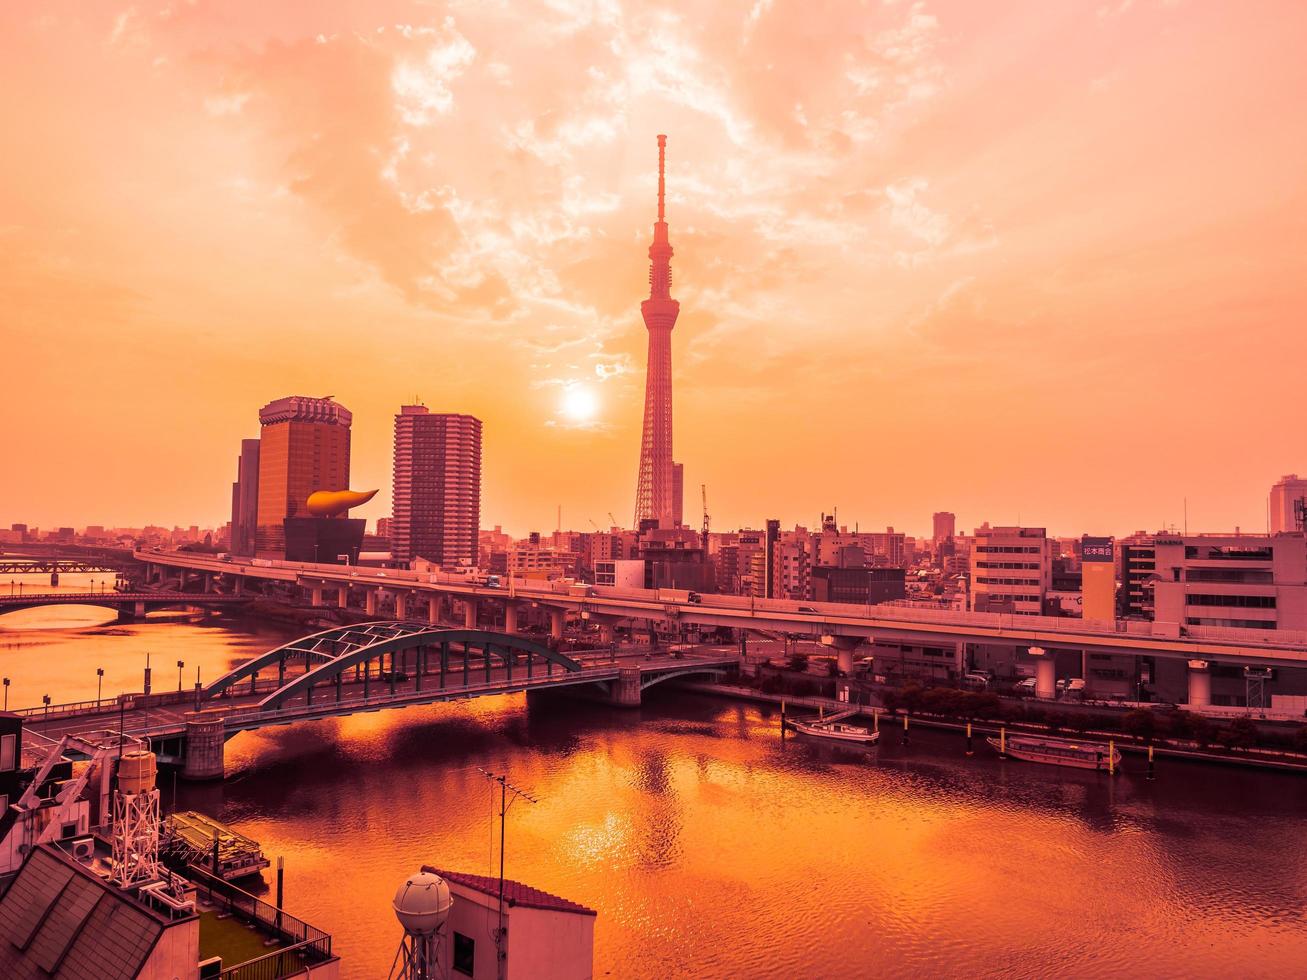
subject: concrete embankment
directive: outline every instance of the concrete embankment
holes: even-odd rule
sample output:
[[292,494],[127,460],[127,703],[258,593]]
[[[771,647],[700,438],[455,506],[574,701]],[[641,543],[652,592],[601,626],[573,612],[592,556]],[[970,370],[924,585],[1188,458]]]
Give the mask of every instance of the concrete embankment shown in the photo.
[[[1207,763],[1253,767],[1307,775],[1307,755],[1270,749],[1228,749],[1202,746],[1177,740],[1157,739],[1150,744],[1156,756],[1180,758]],[[829,698],[768,693],[744,686],[687,681],[678,683],[679,689],[779,706],[783,704],[787,710],[800,709],[834,711],[857,707],[861,715],[901,718],[878,704],[855,705]],[[997,735],[1004,727],[1009,733],[1050,734],[1070,739],[1111,740],[1122,752],[1146,755],[1151,747],[1148,742],[1118,731],[1051,731],[1047,725],[1019,722],[1005,723],[989,719],[972,719],[971,724],[974,735]],[[968,721],[921,713],[910,713],[909,725],[961,732],[965,731]]]

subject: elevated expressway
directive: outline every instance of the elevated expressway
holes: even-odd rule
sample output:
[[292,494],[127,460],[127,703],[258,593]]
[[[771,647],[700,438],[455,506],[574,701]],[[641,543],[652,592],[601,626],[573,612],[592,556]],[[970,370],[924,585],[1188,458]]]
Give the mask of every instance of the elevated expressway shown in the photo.
[[517,613],[525,604],[549,611],[553,635],[558,636],[567,615],[582,615],[606,628],[621,620],[653,619],[670,623],[783,633],[822,639],[840,652],[842,663],[850,667],[854,647],[873,640],[956,648],[959,667],[965,643],[980,643],[1188,661],[1262,667],[1307,667],[1307,633],[1243,630],[1134,621],[1105,621],[936,610],[890,604],[863,606],[838,603],[807,603],[705,594],[697,601],[667,601],[654,591],[595,587],[584,595],[518,580],[500,589],[472,584],[452,576],[393,569],[246,560],[229,561],[187,553],[138,551],[134,557],[149,566],[199,573],[210,583],[215,576],[276,581],[301,586],[320,605],[330,598],[352,602],[360,591],[370,610],[384,594],[397,604],[397,619],[412,615],[425,600],[429,621],[436,621],[441,601],[456,600],[463,605],[468,627],[472,627],[480,603],[503,604],[507,632],[513,632]]

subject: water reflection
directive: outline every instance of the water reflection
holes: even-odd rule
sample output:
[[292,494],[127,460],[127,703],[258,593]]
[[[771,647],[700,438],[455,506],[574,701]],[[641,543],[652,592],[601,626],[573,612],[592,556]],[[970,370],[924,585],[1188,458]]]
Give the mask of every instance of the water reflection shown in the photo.
[[[287,896],[291,908],[334,933],[351,978],[384,975],[399,934],[388,905],[397,881],[424,862],[486,874],[497,870],[496,795],[476,767],[503,771],[541,799],[510,811],[507,873],[597,909],[597,975],[690,977],[1011,976],[1294,976],[1307,957],[1306,779],[1162,761],[1155,783],[1132,771],[1117,777],[1002,761],[980,741],[969,759],[959,734],[915,731],[907,747],[889,731],[876,749],[860,750],[779,738],[776,711],[654,690],[637,713],[581,702],[507,697],[373,714],[240,735],[228,743],[228,782],[177,788],[177,801],[232,821],[287,862]],[[97,661],[121,657],[133,677],[141,648],[218,667],[287,639],[281,631],[206,621],[75,632],[2,650],[6,670],[49,685],[52,649],[70,669],[70,696],[81,696]]]

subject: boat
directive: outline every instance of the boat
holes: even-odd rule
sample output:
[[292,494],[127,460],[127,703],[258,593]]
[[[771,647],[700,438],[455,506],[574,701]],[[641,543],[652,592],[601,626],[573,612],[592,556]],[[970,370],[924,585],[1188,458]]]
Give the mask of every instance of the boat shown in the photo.
[[197,867],[228,882],[257,875],[270,864],[257,842],[212,818],[194,811],[173,813],[164,820],[162,850],[181,867]]
[[1004,744],[1000,738],[988,737],[987,742],[997,750],[1020,760],[1082,769],[1103,770],[1114,770],[1120,766],[1121,754],[1115,747],[1101,743],[1078,741],[1042,736],[1020,735],[1007,735]]
[[839,722],[828,722],[820,720],[796,721],[791,722],[792,727],[800,733],[814,737],[838,741],[868,744],[875,743],[879,737],[879,732],[870,730],[864,727],[850,725]]

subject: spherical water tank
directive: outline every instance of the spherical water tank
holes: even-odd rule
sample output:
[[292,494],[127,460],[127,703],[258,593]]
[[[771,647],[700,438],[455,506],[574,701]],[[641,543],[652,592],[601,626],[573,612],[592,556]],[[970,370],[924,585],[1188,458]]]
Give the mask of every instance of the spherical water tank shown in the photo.
[[399,888],[394,897],[393,905],[396,916],[406,932],[411,935],[428,935],[437,931],[447,918],[452,905],[452,898],[448,884],[441,877],[429,872],[419,872],[410,876]]
[[154,753],[146,751],[132,751],[124,754],[119,762],[118,773],[119,792],[128,795],[138,795],[155,788],[156,778],[156,757]]

